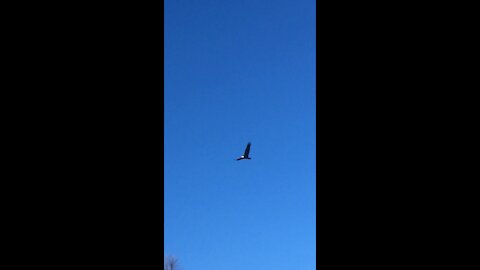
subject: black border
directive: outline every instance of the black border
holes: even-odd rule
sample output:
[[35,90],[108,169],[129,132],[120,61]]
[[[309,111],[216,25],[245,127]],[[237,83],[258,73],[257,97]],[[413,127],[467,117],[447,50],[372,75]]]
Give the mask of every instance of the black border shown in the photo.
[[33,69],[26,77],[36,91],[24,95],[31,106],[28,114],[27,133],[30,154],[28,163],[29,181],[22,184],[22,195],[28,198],[27,202],[19,206],[18,213],[22,213],[21,231],[15,240],[26,255],[22,262],[61,268],[81,267],[124,268],[160,268],[163,263],[163,64],[163,3],[140,4],[115,2],[115,3],[73,5],[32,7],[28,23],[19,27],[28,32],[24,59],[29,61],[28,68]]
[[455,253],[442,236],[450,231],[444,217],[450,214],[445,189],[458,172],[452,172],[455,163],[441,147],[450,140],[445,138],[445,107],[440,105],[449,103],[437,98],[450,89],[455,73],[450,71],[440,57],[444,50],[446,33],[434,25],[442,25],[442,18],[438,18],[431,5],[382,5],[359,3],[343,3],[339,6],[317,3],[317,267],[411,265],[445,263],[451,263]]

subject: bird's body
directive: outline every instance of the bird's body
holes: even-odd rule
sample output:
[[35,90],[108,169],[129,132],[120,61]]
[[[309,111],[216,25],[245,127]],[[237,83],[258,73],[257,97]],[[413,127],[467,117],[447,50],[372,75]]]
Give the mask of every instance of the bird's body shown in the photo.
[[249,156],[250,149],[251,143],[249,142],[246,147],[244,154],[245,155],[243,155],[236,159],[238,162],[238,160],[247,159],[252,159]]

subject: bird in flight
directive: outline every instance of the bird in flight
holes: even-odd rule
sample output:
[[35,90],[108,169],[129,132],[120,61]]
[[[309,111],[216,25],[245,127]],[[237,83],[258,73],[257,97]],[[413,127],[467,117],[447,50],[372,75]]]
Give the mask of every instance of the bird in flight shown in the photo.
[[249,142],[246,147],[244,154],[245,155],[243,155],[236,159],[238,162],[238,160],[247,159],[252,159],[249,156],[250,149],[251,143]]

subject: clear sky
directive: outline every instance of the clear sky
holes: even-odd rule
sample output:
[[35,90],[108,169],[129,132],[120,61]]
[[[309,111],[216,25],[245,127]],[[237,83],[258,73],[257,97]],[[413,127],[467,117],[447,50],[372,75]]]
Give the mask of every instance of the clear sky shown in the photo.
[[[315,61],[316,55],[315,0],[165,0],[165,75],[164,198],[164,251],[179,258],[182,270],[233,270],[250,268],[279,270],[286,269],[316,270],[316,176]],[[235,161],[243,152],[248,141],[252,143],[250,155],[252,160]]]

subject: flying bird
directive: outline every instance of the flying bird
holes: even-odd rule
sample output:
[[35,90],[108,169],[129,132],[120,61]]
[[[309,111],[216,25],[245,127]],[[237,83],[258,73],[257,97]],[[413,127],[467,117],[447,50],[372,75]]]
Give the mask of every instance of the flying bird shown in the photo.
[[249,142],[246,147],[244,154],[245,155],[243,155],[236,159],[238,162],[238,160],[247,159],[252,159],[249,156],[250,149],[251,143]]

